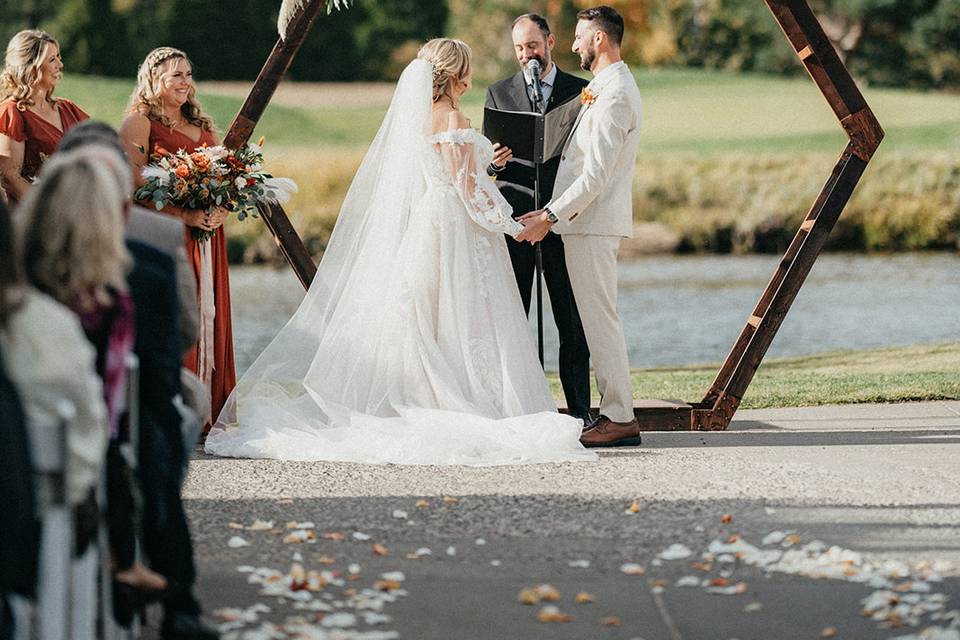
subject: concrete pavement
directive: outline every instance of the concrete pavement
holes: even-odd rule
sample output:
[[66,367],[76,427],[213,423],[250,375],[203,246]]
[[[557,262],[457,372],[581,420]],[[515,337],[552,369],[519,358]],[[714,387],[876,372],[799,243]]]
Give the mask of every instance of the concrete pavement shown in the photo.
[[[958,624],[949,614],[960,606],[960,401],[740,411],[727,432],[648,433],[641,448],[603,451],[599,462],[486,468],[377,466],[220,459],[197,454],[184,491],[193,528],[200,574],[199,591],[208,611],[266,605],[271,611],[245,611],[246,622],[225,623],[238,638],[270,624],[302,618],[317,638],[667,638],[890,638]],[[315,574],[316,593],[278,590],[287,597],[260,593],[287,583],[294,562]],[[554,586],[560,599],[521,605],[518,592],[544,583]],[[573,620],[539,622],[546,606]],[[272,522],[271,530],[244,529],[257,521]],[[593,603],[576,603],[579,592],[590,593]],[[373,606],[387,616],[364,619]],[[248,637],[297,637],[291,632]],[[241,613],[221,610],[221,622]],[[377,585],[381,599],[362,590]],[[248,546],[228,546],[237,537]],[[878,619],[860,615],[865,607]]]

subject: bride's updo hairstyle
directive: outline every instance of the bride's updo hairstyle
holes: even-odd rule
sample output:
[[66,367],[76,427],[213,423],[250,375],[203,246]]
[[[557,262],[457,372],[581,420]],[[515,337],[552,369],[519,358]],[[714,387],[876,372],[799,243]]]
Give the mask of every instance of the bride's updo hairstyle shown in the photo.
[[447,38],[435,38],[422,45],[416,57],[429,62],[433,65],[433,99],[434,103],[445,96],[453,100],[453,88],[460,82],[470,75],[472,68],[470,47],[464,42],[460,40]]

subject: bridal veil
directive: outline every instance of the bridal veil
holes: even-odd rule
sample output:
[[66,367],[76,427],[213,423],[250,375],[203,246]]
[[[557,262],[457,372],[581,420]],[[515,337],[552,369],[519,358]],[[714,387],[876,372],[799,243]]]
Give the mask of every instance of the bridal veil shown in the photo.
[[[298,310],[240,380],[206,440],[208,453],[240,457],[420,464],[497,464],[594,459],[579,443],[580,421],[557,414],[534,352],[504,248],[495,245],[494,279],[499,298],[483,300],[473,291],[477,260],[464,261],[482,242],[460,242],[463,236],[503,244],[502,235],[482,228],[462,214],[454,220],[467,220],[443,258],[434,258],[425,245],[436,245],[434,219],[455,210],[461,200],[448,200],[452,189],[430,190],[429,178],[439,159],[430,139],[432,64],[416,59],[403,72],[386,116],[349,189],[317,275]],[[476,359],[484,355],[462,331],[474,336],[485,331],[493,337],[493,361],[501,388],[486,392],[482,375],[465,375],[465,371],[478,371]],[[464,288],[444,297],[421,296],[424,280],[437,276]],[[468,329],[478,316],[493,318],[491,305],[506,307],[504,325]],[[443,332],[435,325],[443,315],[452,331]]]

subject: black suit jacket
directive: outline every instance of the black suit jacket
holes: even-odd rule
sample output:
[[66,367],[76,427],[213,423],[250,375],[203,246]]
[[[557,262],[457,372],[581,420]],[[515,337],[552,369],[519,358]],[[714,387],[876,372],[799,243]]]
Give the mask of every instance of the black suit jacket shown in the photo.
[[0,512],[5,520],[0,528],[0,592],[12,592],[28,597],[34,597],[38,569],[39,545],[41,530],[37,518],[33,480],[33,468],[30,456],[26,417],[13,382],[7,377],[0,354],[0,441],[3,451],[3,463],[0,467]]
[[[127,279],[136,312],[136,333],[135,352],[140,361],[140,416],[141,474],[146,485],[164,485],[172,478],[177,478],[184,455],[180,433],[181,418],[172,399],[181,392],[180,371],[182,357],[179,324],[179,301],[174,260],[170,255],[139,241],[127,240],[126,244],[134,259],[134,265]],[[148,486],[145,491],[157,490],[156,486]]]
[[[504,170],[496,174],[498,186],[506,199],[513,207],[515,217],[535,209],[533,195],[535,172],[533,167],[517,161],[510,161]],[[503,110],[516,111],[533,111],[533,105],[529,97],[522,71],[514,75],[488,86],[485,106]],[[564,72],[558,68],[552,92],[547,104],[547,112],[580,94],[582,88],[588,84],[587,80]],[[545,206],[551,197],[560,161],[559,155],[540,166],[540,205]]]

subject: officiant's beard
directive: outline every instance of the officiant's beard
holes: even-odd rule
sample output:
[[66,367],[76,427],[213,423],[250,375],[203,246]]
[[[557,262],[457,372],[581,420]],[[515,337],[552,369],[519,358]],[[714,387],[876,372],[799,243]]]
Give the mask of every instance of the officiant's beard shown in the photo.
[[584,51],[580,52],[580,57],[581,59],[580,66],[582,70],[587,71],[591,70],[596,58],[596,49],[594,44],[591,42]]
[[521,65],[523,69],[527,69],[530,61],[535,60],[539,62],[541,66],[541,70],[546,69],[548,63],[543,56],[539,55],[531,55],[523,61]]

